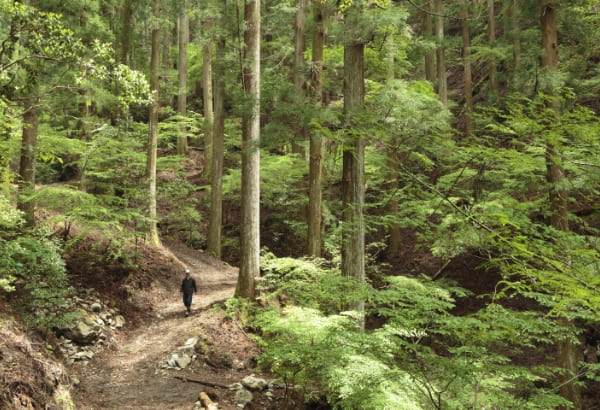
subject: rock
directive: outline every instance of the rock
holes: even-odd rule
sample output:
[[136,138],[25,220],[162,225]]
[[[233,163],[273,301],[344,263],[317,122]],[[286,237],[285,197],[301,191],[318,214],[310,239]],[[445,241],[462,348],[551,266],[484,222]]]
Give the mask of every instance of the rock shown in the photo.
[[121,315],[117,315],[114,319],[115,324],[114,325],[115,328],[120,329],[124,326],[125,322],[125,318]]
[[71,357],[76,361],[87,360],[89,360],[93,358],[94,354],[93,352],[87,351],[83,350],[85,351],[81,351],[76,353]]
[[242,385],[249,389],[253,391],[261,391],[265,389],[268,385],[268,383],[265,379],[258,378],[253,375],[248,375],[250,376],[247,376],[241,381]]
[[244,370],[246,367],[244,362],[240,360],[236,359],[234,359],[232,365],[232,367],[236,370]]
[[192,359],[190,356],[184,355],[183,356],[176,358],[175,361],[178,367],[182,368],[183,369],[185,368],[191,363]]
[[193,338],[189,338],[185,343],[186,347],[188,345],[194,346],[198,343],[199,339],[198,337],[191,337]]
[[100,303],[96,302],[95,302],[90,305],[90,309],[94,312],[98,313],[101,312],[102,309],[102,305]]
[[84,310],[80,310],[81,316],[77,319],[67,328],[58,330],[67,338],[70,339],[76,343],[85,345],[92,343],[99,337],[102,328],[97,322],[97,317],[88,313]]
[[253,400],[253,394],[249,391],[243,388],[236,391],[234,399],[235,403],[239,406],[244,406]]

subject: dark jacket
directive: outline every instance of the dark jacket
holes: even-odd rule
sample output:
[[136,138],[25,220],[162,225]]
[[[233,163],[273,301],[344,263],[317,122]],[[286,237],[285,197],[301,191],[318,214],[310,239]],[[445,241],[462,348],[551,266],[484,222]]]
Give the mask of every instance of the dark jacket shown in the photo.
[[184,278],[181,285],[181,289],[180,291],[186,294],[195,293],[197,292],[196,283],[194,278],[190,277],[185,277],[187,278]]

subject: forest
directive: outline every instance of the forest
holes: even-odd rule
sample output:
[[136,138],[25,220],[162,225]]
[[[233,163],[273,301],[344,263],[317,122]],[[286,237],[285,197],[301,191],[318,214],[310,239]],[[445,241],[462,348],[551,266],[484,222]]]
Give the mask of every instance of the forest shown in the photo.
[[[239,268],[234,294],[223,307],[261,347],[254,364],[298,390],[305,402],[338,409],[591,409],[600,407],[600,334],[586,338],[585,332],[600,332],[600,3],[596,0],[245,0],[64,0],[0,1],[0,326],[17,316],[25,329],[44,336],[74,319],[72,254],[88,248],[100,267],[121,266],[123,284],[136,283],[146,252],[176,242]],[[0,374],[0,406],[10,408],[15,387]]]

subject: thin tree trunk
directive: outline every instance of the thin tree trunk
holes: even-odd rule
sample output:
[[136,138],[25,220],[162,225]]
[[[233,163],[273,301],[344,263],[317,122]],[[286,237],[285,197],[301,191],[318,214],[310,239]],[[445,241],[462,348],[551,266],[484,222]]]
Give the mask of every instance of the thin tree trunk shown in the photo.
[[[307,252],[310,257],[321,257],[322,215],[322,138],[318,131],[312,131],[310,139],[309,183],[308,226],[308,236],[307,240],[308,248]],[[313,1],[313,16],[314,22],[312,52],[312,76],[311,80],[312,88],[312,92],[317,104],[322,105],[323,69],[323,52],[324,38],[323,5],[318,1]]]
[[[426,52],[425,57],[425,78],[433,84],[435,84],[436,80],[435,52],[436,51],[431,50]],[[433,27],[432,18],[430,13],[425,12],[423,13],[424,27],[424,36],[428,39],[433,39]],[[429,0],[424,4],[427,4],[427,9],[430,10],[432,9],[432,4],[431,0]]]
[[251,111],[244,114],[242,128],[242,189],[241,256],[239,275],[235,296],[251,299],[255,299],[255,278],[259,276],[260,246],[260,155],[259,147],[260,129],[260,0],[247,0],[245,6],[245,13],[246,31],[244,35],[245,48],[246,52],[244,68],[242,73],[245,96],[251,100]]
[[468,15],[468,3],[464,0],[463,0],[462,23],[463,53],[464,81],[465,109],[465,136],[471,136],[474,130],[474,121],[472,116],[473,110],[473,99],[472,90],[473,86],[472,81],[472,76],[470,56],[470,37],[468,21],[467,19]]
[[[298,97],[304,96],[304,89],[305,79],[304,70],[305,62],[304,58],[305,46],[305,37],[304,33],[305,27],[305,19],[307,0],[297,0],[297,4],[298,8],[295,15],[294,28],[294,38],[295,42],[294,55],[294,61],[292,70],[294,87]],[[292,142],[292,152],[297,154],[304,158],[306,154],[303,144],[306,137],[306,131],[302,124],[299,124],[295,131],[295,138]]]
[[[398,186],[398,180],[397,176],[399,172],[398,167],[398,154],[396,144],[391,140],[386,149],[388,172],[386,187],[387,192],[396,193]],[[390,222],[389,229],[388,258],[391,262],[399,252],[402,242],[402,233],[398,222]],[[386,42],[388,66],[387,81],[391,81],[395,79],[394,62],[394,56],[396,53],[396,46],[392,37],[389,37]],[[389,215],[393,217],[398,216],[399,206],[398,201],[394,195],[389,201],[388,208]]]
[[149,184],[149,212],[150,226],[148,234],[148,241],[151,245],[160,246],[160,241],[157,226],[157,205],[156,182],[157,142],[158,130],[159,88],[158,84],[159,72],[160,36],[160,30],[158,22],[160,15],[160,0],[153,0],[153,13],[155,21],[152,31],[152,44],[151,55],[150,78],[150,87],[152,94],[152,102],[149,111],[149,132],[147,154],[147,163],[146,174]]
[[435,0],[435,8],[434,10],[436,14],[435,23],[435,31],[437,43],[436,55],[437,81],[437,91],[444,106],[448,107],[448,95],[446,71],[444,40],[443,4],[443,0]]
[[[495,15],[494,0],[487,0],[488,22],[488,43],[491,48],[495,47],[496,37],[496,30]],[[498,93],[497,70],[495,56],[490,56],[488,63],[488,74],[490,93],[493,96]]]
[[520,66],[521,56],[520,31],[520,18],[519,0],[511,0],[512,4],[508,9],[510,24],[510,36],[513,47],[513,57],[512,78],[513,88],[516,88],[516,80],[517,72]]
[[133,12],[132,7],[132,0],[125,0],[123,7],[122,14],[121,45],[121,50],[120,61],[122,64],[129,65],[130,59],[131,42],[133,25],[132,22],[132,16]]
[[205,163],[204,176],[209,177],[211,173],[212,163],[211,157],[212,157],[213,132],[214,122],[212,76],[212,48],[213,46],[211,41],[207,41],[203,48],[203,72],[202,79],[203,89],[204,127],[205,139],[204,143]]
[[[34,194],[35,186],[38,128],[37,98],[30,98],[25,108],[23,119],[22,137],[18,188],[19,192],[18,199],[17,208],[24,212],[24,217],[26,226],[33,227],[35,224],[35,202],[29,197]],[[29,76],[30,80],[34,83],[32,96],[36,95],[38,91],[37,83],[39,74],[36,73]]]
[[[550,185],[549,199],[550,205],[550,225],[561,231],[569,231],[568,221],[567,193],[564,187],[564,171],[562,165],[562,150],[558,142],[548,140],[546,147],[547,180]],[[577,348],[570,340],[566,334],[563,339],[558,342],[558,364],[566,371],[562,377],[560,390],[561,396],[570,401],[574,409],[582,409],[581,389],[577,384]],[[541,7],[542,57],[542,67],[549,72],[557,71],[559,62],[556,5],[554,0],[541,0]],[[550,106],[555,110],[558,122],[560,115],[558,102],[551,102]],[[568,319],[564,318],[563,323],[567,328],[574,330],[574,325]],[[556,90],[545,90],[548,95],[556,95]],[[564,255],[565,259],[569,259],[570,255]]]
[[[178,88],[177,111],[180,116],[187,116],[187,48],[189,37],[189,19],[187,10],[187,6],[184,2],[181,13],[178,19],[178,43],[179,47],[178,58]],[[183,156],[187,155],[188,147],[187,132],[184,125],[181,125],[177,141],[177,151],[178,155]]]
[[[364,282],[365,278],[364,227],[363,215],[364,199],[364,142],[360,135],[350,132],[353,126],[351,120],[354,111],[363,107],[364,101],[364,43],[347,43],[344,47],[344,97],[345,125],[348,131],[348,136],[344,145],[342,175],[342,195],[343,199],[341,269],[343,276],[350,277],[360,282]],[[349,307],[360,312],[364,311],[364,302],[360,301]],[[360,326],[364,326],[363,320]]]
[[225,37],[221,36],[216,43],[216,62],[214,103],[215,115],[212,154],[211,191],[211,207],[209,219],[209,229],[207,243],[207,251],[219,260],[221,257],[222,213],[222,183],[224,151],[224,114],[225,84],[224,80],[225,74]]

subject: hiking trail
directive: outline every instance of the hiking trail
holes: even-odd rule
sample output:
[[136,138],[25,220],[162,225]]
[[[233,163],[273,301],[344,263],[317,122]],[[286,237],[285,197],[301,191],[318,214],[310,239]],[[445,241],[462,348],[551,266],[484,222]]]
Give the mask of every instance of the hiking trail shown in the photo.
[[[198,285],[198,293],[194,295],[191,316],[185,317],[179,286],[183,277],[183,270],[166,283],[171,284],[153,307],[153,317],[143,320],[141,325],[134,328],[127,327],[114,334],[114,343],[95,356],[86,364],[75,363],[70,371],[79,379],[73,399],[78,409],[193,409],[199,393],[207,388],[201,384],[183,381],[175,377],[187,376],[224,385],[229,385],[252,373],[252,358],[258,351],[255,345],[237,325],[211,306],[215,302],[223,301],[233,296],[238,274],[237,269],[181,244],[169,244],[164,251],[173,255],[190,270]],[[199,337],[205,357],[196,359],[184,370],[164,369],[168,357],[193,336]],[[226,389],[212,386],[212,393],[220,409],[236,409],[233,399],[235,392]],[[244,408],[254,408],[251,403]],[[258,401],[254,392],[254,402]]]

